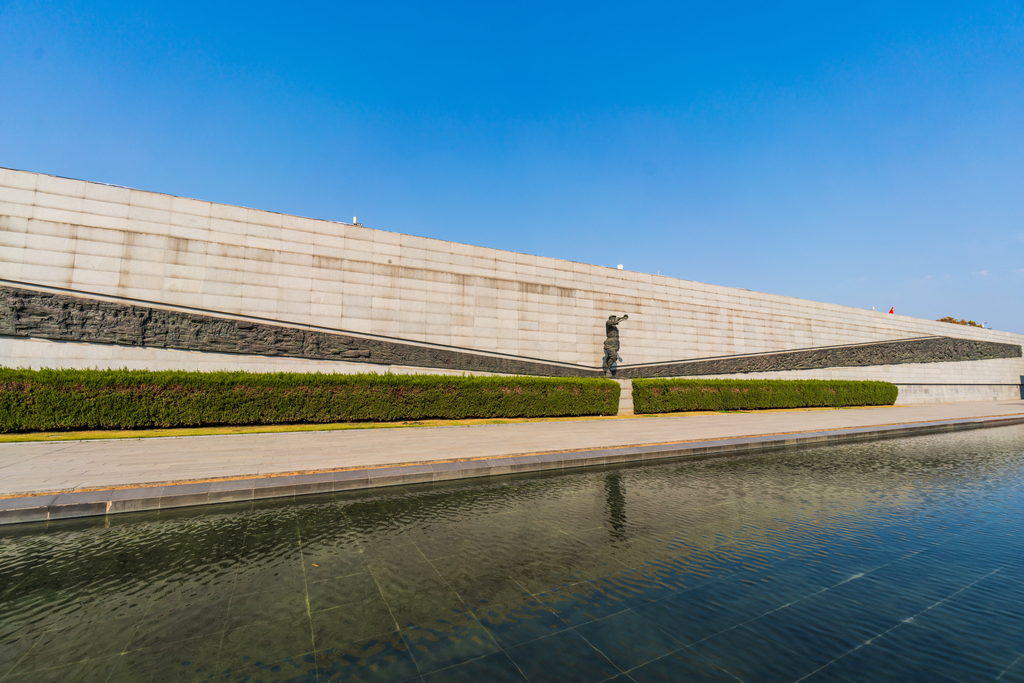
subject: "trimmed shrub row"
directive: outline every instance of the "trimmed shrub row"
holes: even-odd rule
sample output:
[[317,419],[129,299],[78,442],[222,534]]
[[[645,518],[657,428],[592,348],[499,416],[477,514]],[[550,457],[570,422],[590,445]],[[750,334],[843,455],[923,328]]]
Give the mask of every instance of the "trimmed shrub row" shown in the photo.
[[617,411],[620,388],[616,382],[604,379],[515,377],[461,377],[430,375],[341,375],[327,374],[105,370],[25,370],[0,368],[0,432],[105,429],[168,428],[172,427],[440,419],[614,415]]
[[876,381],[804,380],[633,379],[634,411],[639,414],[692,411],[745,410],[780,408],[859,406],[895,404],[899,388],[892,383]]

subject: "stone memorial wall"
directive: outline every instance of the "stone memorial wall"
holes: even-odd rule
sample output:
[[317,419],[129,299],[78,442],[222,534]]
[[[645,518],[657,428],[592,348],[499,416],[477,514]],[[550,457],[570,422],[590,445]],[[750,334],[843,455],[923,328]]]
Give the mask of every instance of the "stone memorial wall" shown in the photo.
[[580,376],[600,376],[609,315],[630,316],[621,326],[616,376],[812,377],[889,380],[901,385],[901,401],[1020,398],[1023,335],[969,327],[388,232],[350,224],[304,218],[34,173],[0,169],[0,364],[30,367],[136,367],[155,368],[486,373]]

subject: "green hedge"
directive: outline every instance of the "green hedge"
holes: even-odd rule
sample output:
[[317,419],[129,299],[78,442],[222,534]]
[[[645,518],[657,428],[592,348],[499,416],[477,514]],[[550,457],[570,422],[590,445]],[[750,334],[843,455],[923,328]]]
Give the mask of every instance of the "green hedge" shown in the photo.
[[739,380],[691,379],[633,379],[634,412],[640,414],[692,411],[742,410],[781,408],[894,405],[898,392],[896,385],[879,381],[809,380]]
[[616,414],[620,389],[616,382],[603,379],[516,377],[465,377],[426,375],[353,375],[274,373],[93,370],[20,370],[0,368],[0,432],[171,427],[435,419],[541,417]]

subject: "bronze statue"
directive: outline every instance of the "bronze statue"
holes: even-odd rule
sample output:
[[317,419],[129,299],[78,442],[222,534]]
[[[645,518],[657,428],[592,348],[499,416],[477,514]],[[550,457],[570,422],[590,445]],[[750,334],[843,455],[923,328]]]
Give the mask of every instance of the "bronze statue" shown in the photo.
[[604,349],[605,355],[603,365],[603,369],[605,376],[610,377],[612,374],[612,366],[619,360],[618,351],[620,347],[619,342],[619,333],[617,325],[628,318],[628,314],[620,317],[611,314],[606,322],[606,339],[604,343]]

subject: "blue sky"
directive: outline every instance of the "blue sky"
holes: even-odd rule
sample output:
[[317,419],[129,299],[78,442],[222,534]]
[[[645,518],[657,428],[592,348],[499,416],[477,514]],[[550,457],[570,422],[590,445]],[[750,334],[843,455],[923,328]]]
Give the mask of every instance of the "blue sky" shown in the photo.
[[1024,334],[1024,3],[762,3],[378,3],[268,4],[49,2],[0,1],[0,165],[320,218],[360,221],[371,227],[732,286],[928,318],[955,315]]

